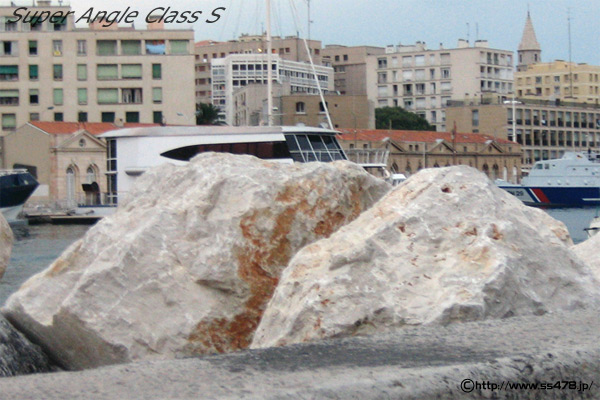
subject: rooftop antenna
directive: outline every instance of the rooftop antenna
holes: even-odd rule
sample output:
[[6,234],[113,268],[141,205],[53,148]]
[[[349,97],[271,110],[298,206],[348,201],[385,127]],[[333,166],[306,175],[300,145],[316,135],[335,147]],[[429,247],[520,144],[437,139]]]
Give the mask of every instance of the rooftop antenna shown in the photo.
[[470,43],[470,26],[468,22],[466,23],[467,31],[467,43]]
[[311,23],[312,23],[311,19],[311,15],[310,0],[306,0],[307,2],[307,16],[308,20],[307,27],[307,32],[308,40],[310,40],[311,36]]
[[571,21],[570,8],[568,8],[568,39],[569,61],[569,70],[570,92],[570,97],[574,97],[573,94],[573,84],[572,63],[572,56],[571,35]]

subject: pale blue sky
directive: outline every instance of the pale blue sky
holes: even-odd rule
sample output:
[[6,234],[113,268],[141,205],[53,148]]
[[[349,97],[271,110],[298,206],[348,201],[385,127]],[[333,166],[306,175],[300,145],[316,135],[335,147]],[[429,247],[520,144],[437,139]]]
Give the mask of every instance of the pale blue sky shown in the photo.
[[[311,0],[312,17],[311,38],[321,40],[323,44],[364,45],[412,44],[416,41],[425,41],[429,48],[438,48],[440,41],[447,48],[455,48],[458,38],[487,39],[491,47],[516,51],[521,37],[528,7],[529,7],[538,39],[542,47],[542,60],[568,59],[568,43],[567,10],[571,9],[572,61],[600,65],[600,0],[480,0]],[[259,33],[264,26],[265,14],[265,0],[141,0],[109,0],[100,3],[96,0],[70,0],[78,18],[88,7],[106,11],[121,10],[128,6],[144,15],[156,7],[168,7],[179,12],[200,10],[207,14],[215,7],[222,6],[227,8],[221,20],[214,24],[198,23],[194,25],[196,39],[230,40],[242,33]],[[306,0],[294,0],[299,14],[300,25],[298,29],[293,22],[289,0],[273,0],[273,34],[292,35],[298,30],[307,34]],[[170,27],[185,27],[185,24],[171,24]]]

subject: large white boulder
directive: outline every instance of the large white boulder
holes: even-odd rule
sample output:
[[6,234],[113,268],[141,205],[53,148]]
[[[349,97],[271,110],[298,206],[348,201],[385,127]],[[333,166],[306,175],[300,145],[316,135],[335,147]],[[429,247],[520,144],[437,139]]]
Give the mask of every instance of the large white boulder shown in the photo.
[[350,162],[296,164],[287,165],[263,161],[253,157],[208,153],[196,157],[186,166],[165,165],[147,172],[142,176],[129,198],[113,216],[104,219],[88,231],[85,237],[71,246],[45,271],[29,279],[7,302],[3,312],[12,323],[43,346],[47,353],[71,370],[151,358],[167,358],[236,350],[247,347],[282,271],[297,250],[314,241],[328,236],[341,226],[355,218],[389,191],[390,186]]
[[574,252],[582,261],[588,265],[597,279],[600,280],[600,256],[599,252],[600,246],[600,234],[595,234],[595,235],[580,243],[571,247]]
[[257,330],[251,347],[268,347],[372,332],[411,325],[436,324],[543,313],[561,309],[574,309],[600,302],[600,285],[588,270],[567,247],[572,243],[565,226],[542,211],[524,206],[520,201],[497,187],[483,174],[470,167],[457,167],[423,170],[395,189],[358,218],[329,237],[307,246],[296,254],[284,272]]
[[13,235],[12,230],[3,215],[0,212],[0,277],[1,279],[8,265],[12,249],[13,243]]

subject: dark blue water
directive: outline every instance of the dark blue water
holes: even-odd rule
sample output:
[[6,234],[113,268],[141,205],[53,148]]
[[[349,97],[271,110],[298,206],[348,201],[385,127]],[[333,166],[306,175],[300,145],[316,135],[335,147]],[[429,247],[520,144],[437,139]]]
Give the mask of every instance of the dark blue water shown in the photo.
[[0,305],[4,304],[9,295],[18,289],[25,280],[36,273],[45,269],[72,243],[83,236],[90,226],[86,225],[58,225],[44,224],[42,225],[20,226],[13,227],[14,241],[10,262],[3,276],[0,280]]

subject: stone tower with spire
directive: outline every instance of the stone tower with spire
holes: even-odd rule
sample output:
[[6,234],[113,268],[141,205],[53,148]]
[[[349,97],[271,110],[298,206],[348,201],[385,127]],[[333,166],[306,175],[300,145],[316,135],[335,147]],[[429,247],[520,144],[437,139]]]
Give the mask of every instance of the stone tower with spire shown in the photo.
[[525,25],[521,41],[518,48],[518,59],[517,71],[522,71],[526,70],[528,65],[541,62],[541,48],[537,40],[531,19],[529,11],[528,11]]

